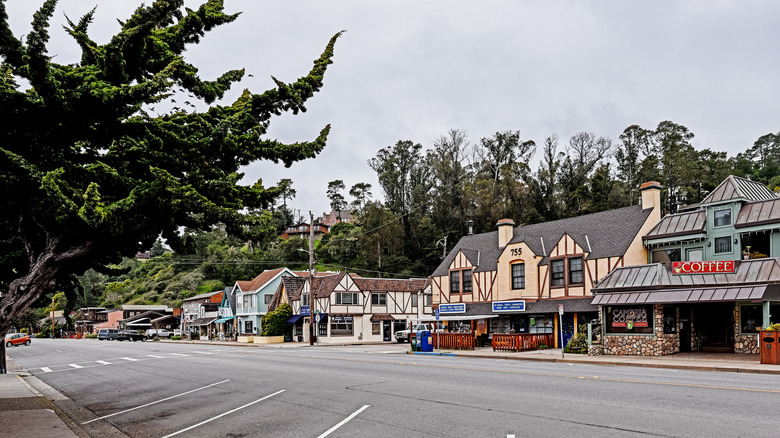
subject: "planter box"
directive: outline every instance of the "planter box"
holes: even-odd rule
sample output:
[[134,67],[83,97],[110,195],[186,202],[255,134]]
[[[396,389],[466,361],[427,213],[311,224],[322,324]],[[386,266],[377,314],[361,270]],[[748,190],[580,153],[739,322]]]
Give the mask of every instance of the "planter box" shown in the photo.
[[254,339],[254,343],[259,344],[268,344],[283,343],[284,341],[284,336],[255,336]]

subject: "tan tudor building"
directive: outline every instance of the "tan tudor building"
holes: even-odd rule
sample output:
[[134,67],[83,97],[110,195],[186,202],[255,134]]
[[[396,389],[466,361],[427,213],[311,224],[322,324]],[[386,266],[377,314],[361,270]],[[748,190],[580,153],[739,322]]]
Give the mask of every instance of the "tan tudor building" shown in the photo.
[[433,307],[440,309],[440,318],[448,323],[450,330],[474,330],[477,335],[484,333],[555,333],[558,340],[559,304],[563,305],[564,344],[577,331],[576,327],[598,317],[598,307],[591,304],[591,290],[596,282],[618,267],[645,264],[648,253],[641,239],[661,220],[660,184],[656,182],[642,184],[642,201],[639,205],[538,224],[516,226],[510,218],[497,221],[498,231],[464,236],[431,276]]

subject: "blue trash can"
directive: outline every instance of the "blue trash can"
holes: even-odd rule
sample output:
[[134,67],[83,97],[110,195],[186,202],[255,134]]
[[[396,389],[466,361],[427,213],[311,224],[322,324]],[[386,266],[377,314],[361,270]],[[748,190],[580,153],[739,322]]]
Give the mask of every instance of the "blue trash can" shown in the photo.
[[433,348],[431,332],[426,330],[427,331],[419,331],[418,333],[420,348],[421,352],[432,352]]

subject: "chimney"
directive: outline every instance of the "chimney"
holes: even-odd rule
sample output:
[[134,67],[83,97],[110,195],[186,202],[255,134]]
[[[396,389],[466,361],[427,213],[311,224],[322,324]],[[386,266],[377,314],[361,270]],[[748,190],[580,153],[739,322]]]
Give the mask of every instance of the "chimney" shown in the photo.
[[496,225],[498,228],[498,248],[504,248],[509,242],[513,236],[513,229],[515,225],[514,221],[511,219],[500,219]]
[[662,187],[660,183],[656,181],[649,181],[640,185],[641,199],[641,207],[644,209],[652,208],[653,210],[651,216],[657,224],[658,220],[660,222],[662,209],[661,204],[661,193]]
[[470,220],[467,222],[468,226],[468,235],[473,235],[473,229],[474,221],[472,220]]

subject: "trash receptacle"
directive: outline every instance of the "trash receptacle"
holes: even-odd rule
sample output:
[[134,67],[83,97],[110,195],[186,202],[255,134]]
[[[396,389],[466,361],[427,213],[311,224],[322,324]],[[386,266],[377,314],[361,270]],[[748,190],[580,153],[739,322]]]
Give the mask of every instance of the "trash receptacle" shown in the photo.
[[760,361],[761,364],[773,364],[780,365],[780,345],[777,344],[780,340],[780,332],[774,331],[759,331]]
[[416,336],[416,332],[412,331],[409,335],[410,337],[411,351],[418,351],[418,340]]
[[420,351],[425,352],[432,352],[433,348],[431,332],[429,331],[419,331],[418,334],[419,337]]

